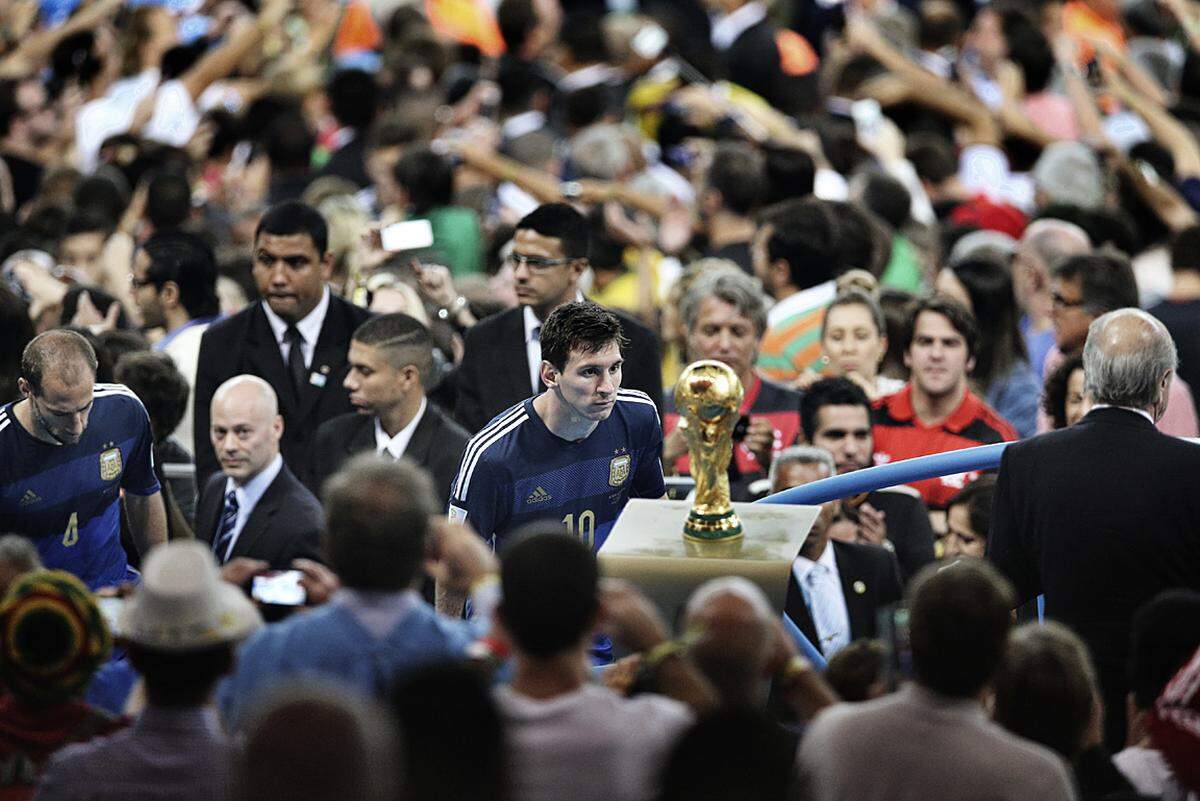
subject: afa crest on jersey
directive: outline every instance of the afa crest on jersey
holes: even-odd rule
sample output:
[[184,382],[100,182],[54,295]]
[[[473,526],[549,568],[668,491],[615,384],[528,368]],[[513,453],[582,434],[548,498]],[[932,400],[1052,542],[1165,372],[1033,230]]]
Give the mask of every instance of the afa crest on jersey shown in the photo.
[[115,447],[104,451],[100,454],[99,461],[100,476],[101,480],[108,481],[116,479],[121,475],[122,469],[122,461],[120,449]]
[[613,458],[610,464],[609,484],[614,487],[622,485],[629,476],[631,463],[631,457],[628,453]]

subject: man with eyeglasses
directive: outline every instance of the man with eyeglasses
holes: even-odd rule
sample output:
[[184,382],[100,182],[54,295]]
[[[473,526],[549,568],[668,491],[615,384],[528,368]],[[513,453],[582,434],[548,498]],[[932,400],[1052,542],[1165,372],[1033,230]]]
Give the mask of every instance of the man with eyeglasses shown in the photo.
[[23,534],[35,542],[44,565],[73,573],[92,588],[117,585],[133,578],[120,538],[121,500],[123,496],[129,527],[140,554],[167,539],[167,521],[159,484],[153,471],[152,436],[148,415],[135,394],[120,384],[95,384],[97,360],[91,345],[78,333],[54,329],[33,339],[24,349],[18,386],[24,398],[0,408],[0,518],[4,528]]
[[[478,322],[466,335],[464,356],[458,371],[455,416],[469,432],[477,432],[501,412],[546,389],[539,374],[542,362],[540,338],[541,324],[553,310],[573,301],[583,300],[579,282],[588,268],[589,226],[583,215],[567,204],[555,203],[541,205],[517,224],[508,260],[513,272],[518,307]],[[623,387],[645,392],[661,410],[662,390],[659,342],[651,330],[620,312],[615,312],[626,340]]]
[[[1104,314],[1118,309],[1138,307],[1138,290],[1132,267],[1124,257],[1110,253],[1097,252],[1070,257],[1054,267],[1051,274],[1051,318],[1054,328],[1055,346],[1046,357],[1044,375],[1050,375],[1066,355],[1080,351],[1086,340],[1090,324]],[[1198,434],[1197,416],[1191,389],[1176,375],[1169,388],[1167,410],[1158,422],[1159,431],[1177,436],[1194,437]],[[1051,430],[1054,424],[1044,413],[1039,416],[1039,433]]]

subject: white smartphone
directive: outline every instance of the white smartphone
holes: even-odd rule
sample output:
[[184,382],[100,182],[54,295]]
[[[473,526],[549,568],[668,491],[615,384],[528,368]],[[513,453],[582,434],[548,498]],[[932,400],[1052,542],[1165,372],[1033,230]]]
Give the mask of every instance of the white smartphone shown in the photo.
[[380,230],[380,243],[383,250],[390,252],[396,252],[422,249],[431,247],[434,242],[432,227],[428,220],[414,220],[392,224]]
[[882,118],[882,110],[878,101],[870,98],[853,102],[851,109],[851,116],[858,134],[867,137],[872,137],[877,130]]
[[267,573],[255,576],[252,583],[251,597],[261,603],[285,606],[302,606],[306,600],[306,592],[299,582],[303,575],[300,571],[294,570]]

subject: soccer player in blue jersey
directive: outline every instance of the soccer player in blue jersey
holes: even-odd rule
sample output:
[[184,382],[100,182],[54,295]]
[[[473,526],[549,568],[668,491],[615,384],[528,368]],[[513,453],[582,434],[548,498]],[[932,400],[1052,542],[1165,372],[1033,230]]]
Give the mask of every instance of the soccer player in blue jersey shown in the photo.
[[33,539],[46,566],[72,572],[92,588],[118,584],[132,578],[120,539],[120,497],[123,490],[130,529],[141,554],[166,539],[166,512],[153,470],[152,437],[148,415],[139,399],[123,385],[95,383],[97,358],[89,343],[77,333],[57,329],[39,335],[24,349],[18,386],[25,398],[0,408],[0,519],[4,527]]
[[485,538],[500,546],[509,531],[531,521],[548,518],[562,522],[567,531],[598,551],[629,497],[663,497],[665,490],[660,460],[663,437],[656,407],[645,393],[621,389],[623,336],[616,316],[591,302],[573,302],[560,307],[548,316],[541,329],[541,377],[548,390],[501,413],[470,440],[451,490],[450,519],[468,521]]

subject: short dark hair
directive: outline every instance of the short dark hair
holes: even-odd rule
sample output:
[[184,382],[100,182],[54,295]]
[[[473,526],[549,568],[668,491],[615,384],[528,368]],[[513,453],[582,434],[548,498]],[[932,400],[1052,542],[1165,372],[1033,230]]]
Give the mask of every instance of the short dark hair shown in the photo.
[[968,258],[947,268],[951,271],[967,292],[980,335],[977,360],[972,374],[983,387],[989,388],[1010,374],[1016,363],[1029,360],[1024,338],[1020,330],[1020,313],[1014,292],[1011,268],[992,258]]
[[839,650],[829,659],[823,675],[842,701],[855,702],[869,700],[871,687],[884,678],[889,656],[887,648],[883,643],[877,640],[859,639]]
[[775,203],[790,199],[803,198],[813,194],[816,171],[815,163],[811,155],[805,151],[788,147],[769,147],[764,149],[767,188],[764,203]]
[[496,11],[496,19],[498,28],[508,52],[515,53],[524,45],[529,35],[537,25],[538,20],[537,13],[531,0],[502,0]]
[[902,343],[904,353],[911,348],[915,334],[917,321],[922,313],[929,312],[940,314],[948,320],[953,328],[965,339],[968,357],[974,357],[977,352],[979,337],[979,329],[973,314],[959,302],[943,296],[935,296],[919,299],[910,312]]
[[1171,246],[1171,262],[1172,270],[1176,272],[1183,271],[1200,272],[1200,225],[1193,225],[1179,232],[1174,239]]
[[989,537],[992,508],[996,481],[994,476],[986,474],[980,476],[957,492],[947,504],[947,509],[953,506],[966,505],[971,531],[986,541]]
[[288,201],[273,206],[266,211],[257,225],[254,237],[256,241],[262,233],[278,236],[301,234],[309,236],[319,256],[324,257],[328,247],[328,228],[324,217],[315,209],[307,204],[297,201]]
[[371,452],[354,457],[324,483],[322,491],[326,519],[325,550],[331,566],[346,586],[367,591],[395,591],[410,588],[421,569],[430,517],[439,510],[430,476],[424,469],[407,459],[392,462]]
[[155,233],[142,246],[150,260],[146,276],[159,290],[168,281],[175,283],[179,289],[180,301],[191,319],[217,315],[221,308],[216,290],[217,268],[213,249],[200,237],[181,231],[164,231]]
[[806,441],[812,443],[818,428],[820,410],[826,406],[838,405],[859,406],[865,408],[870,419],[871,402],[863,389],[851,380],[843,376],[822,379],[811,385],[801,397],[800,406],[801,423]]
[[1072,373],[1077,369],[1083,370],[1083,359],[1082,350],[1065,357],[1045,379],[1041,401],[1041,408],[1053,420],[1053,429],[1060,429],[1066,427],[1066,402],[1069,380]]
[[1015,595],[1009,582],[991,565],[981,560],[961,560],[948,565],[929,565],[917,574],[908,590],[911,649],[916,676],[922,685],[939,694],[952,697],[973,697],[991,680],[1001,663],[1011,625],[1011,611],[1015,605]]
[[235,643],[226,643],[202,648],[179,651],[167,651],[127,642],[128,660],[144,680],[148,700],[153,706],[178,708],[202,705],[209,697],[218,680],[233,669]]
[[663,766],[661,801],[694,801],[698,799],[719,799],[742,798],[758,801],[782,801],[795,797],[796,767],[794,742],[778,723],[759,710],[740,707],[718,709],[705,716],[683,733],[674,744]]
[[1052,277],[1068,280],[1080,279],[1082,304],[1085,310],[1097,317],[1120,308],[1137,307],[1139,299],[1137,285],[1132,268],[1128,260],[1114,251],[1075,255],[1052,267]]
[[1068,760],[1073,760],[1080,752],[1097,694],[1095,671],[1083,642],[1065,626],[1054,621],[1035,622],[1023,625],[1012,633],[1005,658],[994,680],[996,721],[1013,733],[1050,748]]
[[771,262],[782,259],[788,264],[791,283],[802,290],[830,280],[843,271],[839,246],[839,222],[827,202],[814,198],[803,198],[783,201],[767,208],[759,216],[759,226],[771,225],[771,233],[766,242],[767,255]]
[[409,364],[414,365],[420,374],[422,386],[429,389],[432,385],[434,368],[433,353],[433,342],[427,328],[414,318],[404,313],[390,313],[370,318],[355,330],[352,339],[366,345],[387,351],[389,360],[397,369]]
[[614,341],[622,351],[628,345],[619,321],[614,314],[598,304],[583,301],[568,303],[554,310],[541,325],[540,339],[543,359],[549,362],[558,370],[564,370],[571,353],[575,350],[593,354]]
[[67,219],[63,236],[67,237],[80,234],[100,233],[106,236],[113,230],[112,220],[103,212],[94,208],[85,208],[78,211]]
[[163,232],[181,226],[189,217],[192,207],[191,187],[186,176],[176,171],[162,171],[155,175],[148,185],[146,199],[146,216],[153,225],[156,232]]
[[706,186],[721,193],[723,206],[735,214],[745,216],[751,214],[759,204],[764,194],[765,178],[764,160],[760,154],[745,144],[734,142],[721,142],[715,149],[706,181]]
[[21,361],[21,373],[28,383],[33,394],[40,396],[43,390],[43,381],[47,366],[53,365],[57,368],[69,367],[68,361],[82,362],[90,371],[94,380],[98,367],[97,355],[91,344],[81,335],[75,332],[57,329],[42,333],[30,341],[23,351]]
[[396,164],[393,171],[395,180],[408,196],[411,206],[411,212],[417,216],[424,216],[436,208],[450,205],[453,200],[453,168],[446,158],[428,149],[419,149],[406,152]]
[[282,172],[287,171],[308,172],[311,165],[312,153],[316,140],[303,115],[293,110],[285,110],[269,121],[263,136],[266,154],[273,170]]
[[898,179],[886,174],[875,172],[868,174],[862,192],[861,203],[876,214],[893,228],[899,228],[910,219],[912,198],[910,193]]
[[1171,679],[1200,647],[1200,594],[1192,590],[1174,589],[1160,593],[1137,610],[1132,619],[1129,668],[1130,686],[1138,709],[1151,709]]
[[501,557],[501,578],[502,598],[498,611],[504,626],[520,650],[535,658],[551,657],[577,645],[593,625],[598,609],[599,570],[595,556],[587,545],[564,532],[560,524],[542,520],[519,533]]
[[189,387],[187,380],[166,353],[149,351],[127,353],[119,359],[114,368],[114,377],[118,383],[124,384],[139,397],[149,416],[153,438],[156,443],[164,441],[177,427],[188,407]]
[[515,230],[532,230],[543,236],[560,240],[566,258],[579,259],[587,258],[589,254],[589,228],[586,218],[570,205],[563,203],[548,203],[538,207],[524,217],[517,223]]
[[379,92],[374,77],[365,71],[357,69],[343,69],[334,73],[327,86],[326,93],[330,102],[330,109],[333,115],[341,125],[356,129],[362,132],[370,126],[376,115]]

